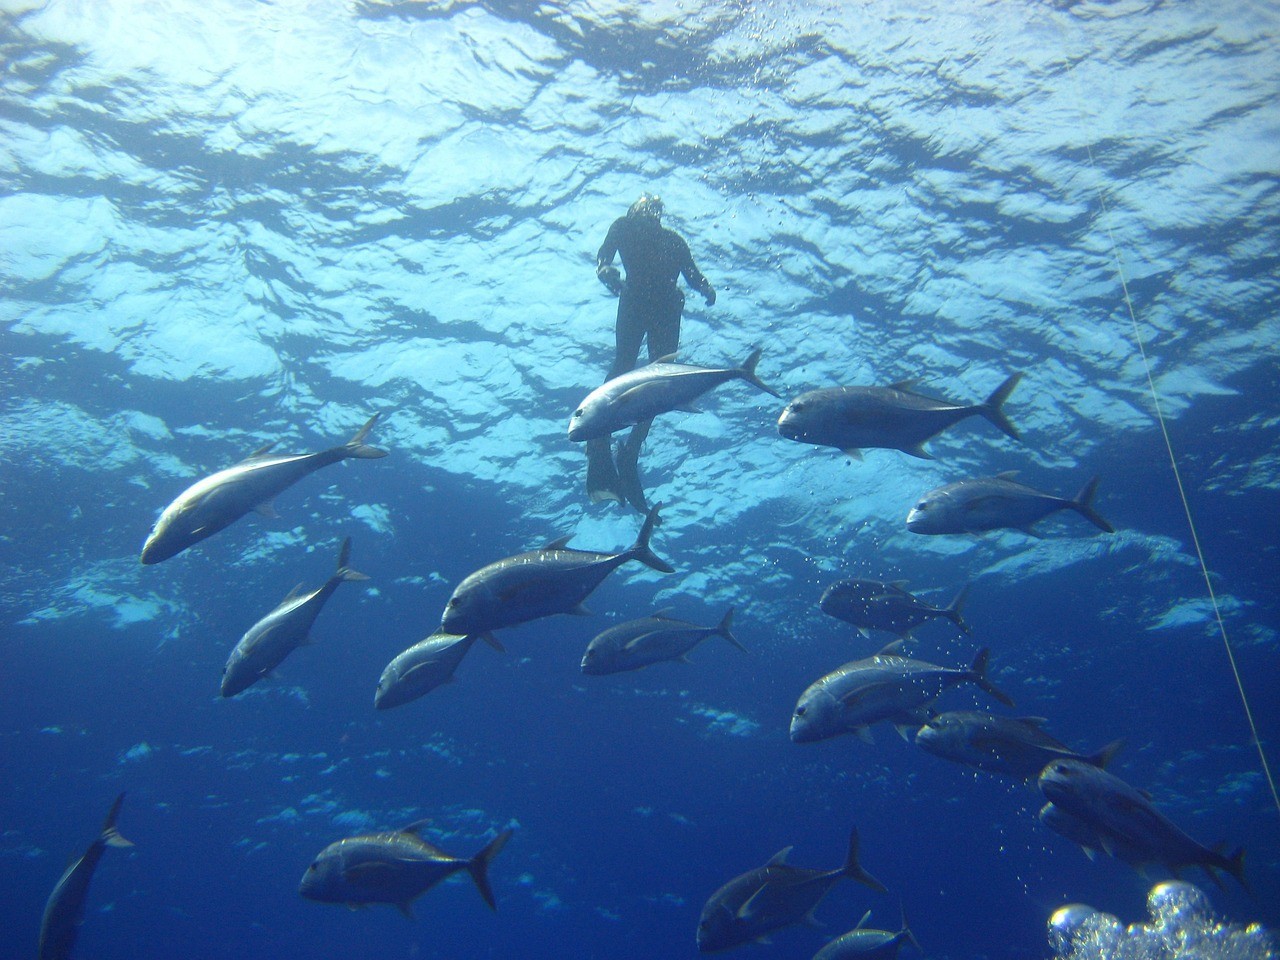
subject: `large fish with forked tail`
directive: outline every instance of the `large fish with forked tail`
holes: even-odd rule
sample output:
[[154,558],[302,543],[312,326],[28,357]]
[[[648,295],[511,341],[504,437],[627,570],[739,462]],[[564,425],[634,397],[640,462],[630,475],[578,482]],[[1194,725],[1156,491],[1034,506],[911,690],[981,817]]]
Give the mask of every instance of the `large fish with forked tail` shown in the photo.
[[117,832],[116,822],[124,797],[123,792],[115,800],[110,808],[99,835],[81,857],[68,866],[50,895],[43,915],[39,938],[38,960],[69,960],[83,919],[89,886],[98,863],[107,847],[129,847],[134,845]]
[[739,368],[716,369],[676,363],[674,353],[609,380],[589,394],[571,416],[568,432],[570,441],[585,441],[603,437],[675,409],[686,408],[701,395],[726,382],[740,379],[777,398],[781,395],[757,377],[755,370],[762,352],[756,348]]
[[241,462],[202,479],[188,488],[164,509],[143,546],[140,559],[143,564],[159,563],[218,532],[254,509],[266,516],[275,516],[272,502],[277,495],[306,476],[328,465],[347,459],[374,459],[387,456],[387,451],[366,444],[365,440],[380,415],[374,414],[346,444],[310,454],[270,455],[271,445],[263,447]]
[[441,630],[456,635],[478,634],[552,615],[583,613],[582,603],[610,572],[628,561],[635,560],[663,573],[674,572],[672,567],[651,551],[649,543],[662,504],[657,504],[649,511],[636,542],[626,550],[613,554],[567,548],[568,537],[561,538],[541,549],[526,552],[491,563],[467,576],[453,591],[442,617]]

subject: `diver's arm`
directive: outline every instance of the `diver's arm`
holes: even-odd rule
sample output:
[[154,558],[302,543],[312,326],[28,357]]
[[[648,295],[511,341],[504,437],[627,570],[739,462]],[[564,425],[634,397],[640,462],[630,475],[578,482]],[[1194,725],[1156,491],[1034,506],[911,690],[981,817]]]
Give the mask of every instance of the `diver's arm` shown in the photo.
[[682,239],[683,253],[681,271],[691,288],[703,295],[708,306],[714,305],[716,301],[716,295],[714,289],[708,280],[698,269],[694,263],[687,244]]
[[596,274],[598,278],[612,294],[619,295],[622,288],[622,281],[620,273],[616,267],[611,265],[618,250],[619,242],[620,224],[624,221],[620,218],[611,225],[604,242],[597,253],[596,266]]

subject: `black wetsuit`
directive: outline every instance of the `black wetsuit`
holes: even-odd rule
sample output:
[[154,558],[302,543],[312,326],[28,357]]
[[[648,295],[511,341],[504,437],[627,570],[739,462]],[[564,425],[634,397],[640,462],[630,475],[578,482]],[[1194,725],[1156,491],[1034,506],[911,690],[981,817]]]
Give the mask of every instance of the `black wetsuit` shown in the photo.
[[691,287],[710,299],[715,298],[711,285],[694,264],[688,245],[679,235],[651,218],[623,216],[614,221],[597,255],[597,269],[611,264],[616,254],[621,257],[626,277],[621,286],[616,325],[616,346],[615,359],[606,379],[611,379],[635,368],[642,342],[647,336],[649,361],[677,352],[681,318],[685,297],[676,283],[682,273]]
[[[685,296],[676,283],[680,275],[712,305],[715,300],[714,289],[694,264],[688,245],[676,232],[662,227],[656,218],[630,215],[615,219],[597,255],[597,276],[619,299],[615,331],[616,343],[615,358],[606,379],[612,379],[635,368],[642,342],[647,341],[650,362],[677,352]],[[636,425],[625,442],[619,445],[617,467],[611,458],[608,438],[588,441],[588,489],[592,499],[623,499],[642,511],[648,509],[637,471],[637,458],[650,424],[646,421]],[[611,262],[619,254],[625,271],[625,281],[620,280]]]

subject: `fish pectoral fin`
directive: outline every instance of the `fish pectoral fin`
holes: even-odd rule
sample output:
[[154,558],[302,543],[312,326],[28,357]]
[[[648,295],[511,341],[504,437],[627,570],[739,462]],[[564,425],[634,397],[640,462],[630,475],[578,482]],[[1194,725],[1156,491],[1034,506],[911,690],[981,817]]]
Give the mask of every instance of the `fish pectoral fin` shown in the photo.
[[[748,920],[753,914],[753,907],[758,897],[759,899],[765,888],[763,884],[739,907],[735,914],[736,918],[740,920]],[[787,848],[788,852],[791,849]]]
[[868,726],[862,726],[857,728],[853,731],[856,737],[864,743],[869,744],[874,744],[874,738]]
[[899,448],[902,452],[919,459],[930,460],[936,459],[924,448],[923,443],[908,447],[903,447]]
[[264,501],[256,505],[254,509],[256,513],[265,518],[272,519],[278,519],[279,515],[276,511],[274,507],[273,501]]
[[398,911],[409,920],[415,920],[411,902],[406,901],[395,904]]
[[407,680],[415,675],[420,673],[425,670],[429,670],[437,665],[433,662],[429,661],[421,663],[415,665],[401,675],[400,680]]
[[912,731],[920,724],[914,724],[898,723],[893,726],[901,738],[906,742],[912,742]]
[[383,876],[389,876],[394,875],[395,871],[391,864],[376,862],[359,864],[349,867],[342,872],[343,879],[348,882],[363,882]]

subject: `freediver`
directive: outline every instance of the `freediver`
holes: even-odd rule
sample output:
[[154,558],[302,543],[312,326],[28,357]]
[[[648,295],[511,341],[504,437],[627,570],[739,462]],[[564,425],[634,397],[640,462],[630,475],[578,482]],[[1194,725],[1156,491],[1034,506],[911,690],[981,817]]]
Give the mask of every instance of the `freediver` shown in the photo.
[[[703,295],[709,307],[716,302],[715,290],[695,265],[687,242],[676,232],[660,225],[665,206],[659,196],[643,193],[624,215],[613,222],[596,257],[596,275],[610,292],[619,297],[615,330],[616,356],[605,380],[612,379],[635,368],[642,343],[646,338],[650,363],[677,352],[685,295],[676,283],[681,273],[691,288]],[[629,503],[642,513],[648,510],[638,473],[638,455],[652,421],[635,424],[627,438],[618,445],[616,466],[608,437],[588,441],[588,492],[592,501],[611,500]],[[612,263],[616,254],[621,257],[626,279]]]

